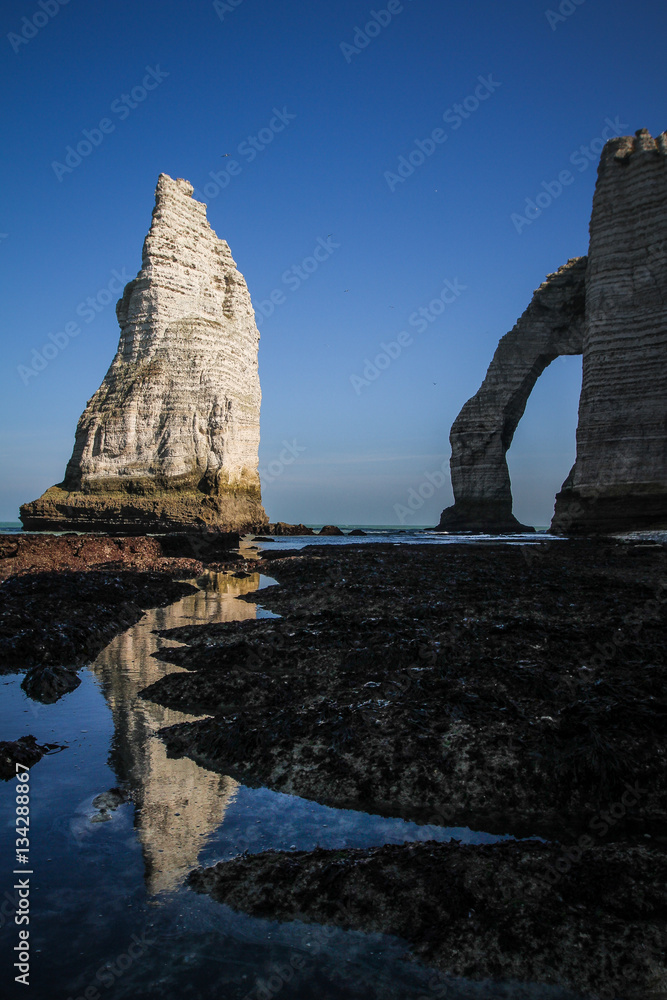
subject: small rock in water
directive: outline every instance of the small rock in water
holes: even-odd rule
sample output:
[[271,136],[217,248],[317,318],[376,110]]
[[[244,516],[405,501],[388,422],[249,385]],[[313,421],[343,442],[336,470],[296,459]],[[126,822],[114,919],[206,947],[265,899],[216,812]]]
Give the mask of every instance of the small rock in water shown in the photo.
[[112,817],[111,814],[122,804],[128,801],[129,795],[123,789],[113,788],[96,796],[93,800],[92,806],[99,811],[91,817],[91,823],[97,823],[109,821]]
[[7,780],[15,778],[17,773],[16,764],[21,765],[25,768],[30,768],[35,764],[46,754],[55,749],[64,749],[59,744],[38,744],[36,738],[32,735],[27,735],[15,741],[0,741],[0,779]]
[[74,668],[61,666],[44,666],[38,665],[29,670],[24,679],[21,686],[29,697],[44,704],[51,704],[56,702],[64,695],[75,689],[80,685],[81,681]]

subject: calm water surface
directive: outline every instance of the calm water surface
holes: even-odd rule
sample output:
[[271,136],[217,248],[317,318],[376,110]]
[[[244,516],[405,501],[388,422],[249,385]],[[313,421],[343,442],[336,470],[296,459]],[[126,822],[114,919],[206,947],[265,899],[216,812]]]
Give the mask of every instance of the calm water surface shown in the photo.
[[[83,674],[81,687],[54,705],[43,706],[26,699],[19,674],[0,677],[0,739],[14,739],[31,732],[41,742],[67,743],[67,749],[44,759],[31,770],[31,987],[14,985],[11,956],[18,929],[11,920],[0,916],[0,995],[45,998],[216,997],[225,1000],[279,996],[285,1000],[440,997],[449,999],[579,1000],[568,991],[529,985],[477,983],[446,979],[447,989],[431,986],[433,972],[411,960],[399,939],[295,923],[282,924],[248,917],[190,891],[183,883],[191,868],[235,856],[244,850],[334,848],[450,838],[479,843],[503,839],[466,829],[449,830],[326,807],[300,798],[247,787],[187,760],[169,760],[156,730],[194,717],[138,699],[138,690],[179,668],[156,660],[151,654],[161,646],[178,644],[155,636],[155,631],[189,623],[246,620],[271,614],[236,597],[275,582],[258,574],[240,580],[228,574],[208,574],[197,593],[166,608],[148,612],[139,623],[112,641]],[[13,784],[1,783],[0,791],[3,912],[13,911]],[[126,791],[129,800],[105,816],[92,805],[96,796],[114,787]],[[295,955],[303,971],[291,974],[288,966]]]

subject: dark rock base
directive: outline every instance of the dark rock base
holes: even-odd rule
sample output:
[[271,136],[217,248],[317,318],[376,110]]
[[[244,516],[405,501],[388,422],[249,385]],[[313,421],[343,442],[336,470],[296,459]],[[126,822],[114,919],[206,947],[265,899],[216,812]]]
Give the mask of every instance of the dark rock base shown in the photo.
[[447,508],[442,512],[440,523],[434,530],[453,533],[480,533],[497,534],[530,533],[535,531],[535,527],[521,524],[511,512],[511,505],[489,501],[480,501],[462,500]]
[[12,577],[0,584],[0,674],[33,668],[27,687],[48,696],[67,689],[65,673],[55,670],[62,675],[38,678],[38,668],[45,664],[53,674],[55,668],[80,665],[93,659],[113,637],[141,619],[145,609],[167,605],[195,591],[191,585],[176,581],[163,574],[130,572],[90,572],[83,573],[57,572],[30,573]]
[[409,942],[415,955],[452,976],[566,985],[589,996],[645,999],[662,996],[667,974],[664,953],[664,922],[667,912],[663,887],[667,874],[667,855],[661,850],[612,846],[581,852],[581,859],[561,875],[555,866],[563,861],[560,845],[531,842],[475,846],[454,841],[338,851],[318,849],[311,852],[268,852],[240,857],[190,874],[192,888],[241,911],[273,920],[296,920],[396,935]]
[[667,738],[662,734],[667,663],[664,640],[666,551],[662,546],[549,541],[536,545],[309,546],[295,554],[271,552],[270,571],[283,585],[247,597],[284,616],[279,620],[185,626],[166,635],[189,645],[160,651],[159,658],[186,668],[157,681],[143,695],[169,707],[213,718],[179,724],[161,733],[172,754],[190,756],[205,766],[243,780],[332,805],[403,816],[417,821],[522,835],[575,837],[638,781],[643,792],[612,828],[658,833],[667,813]]
[[130,493],[98,493],[69,492],[60,486],[54,486],[45,492],[38,500],[20,507],[20,516],[24,529],[30,531],[44,531],[119,532],[142,535],[192,530],[247,533],[265,530],[268,522],[258,492],[240,490],[219,496],[209,496],[202,493],[174,491],[150,496],[135,496]]
[[582,496],[575,490],[562,490],[556,497],[555,513],[550,530],[553,534],[579,535],[588,534],[605,534],[646,530],[667,530],[667,487],[662,491],[643,493],[627,493],[604,496],[588,497]]
[[58,744],[38,744],[36,738],[32,735],[27,735],[15,741],[0,741],[0,780],[8,781],[14,779],[18,772],[30,768],[40,761],[42,757],[56,749],[64,749]]

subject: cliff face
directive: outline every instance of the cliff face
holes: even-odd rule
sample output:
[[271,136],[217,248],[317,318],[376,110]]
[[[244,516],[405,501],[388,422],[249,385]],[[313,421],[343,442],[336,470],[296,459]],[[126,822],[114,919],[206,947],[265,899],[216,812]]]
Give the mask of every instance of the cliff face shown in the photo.
[[533,387],[544,369],[558,356],[582,352],[586,257],[574,259],[549,276],[536,291],[530,304],[513,329],[501,339],[481,388],[464,406],[452,427],[450,438],[452,448],[451,473],[456,503],[443,512],[439,528],[446,531],[516,532],[535,529],[520,524],[512,513],[511,487],[506,454]]
[[74,448],[63,482],[20,510],[24,528],[160,531],[199,526],[223,530],[259,529],[267,520],[261,504],[258,462],[260,391],[257,362],[259,335],[248,290],[225,241],[219,240],[207,221],[205,206],[191,198],[193,188],[187,181],[160,175],[151,227],[144,244],[142,270],[126,287],[116,309],[121,331],[118,351],[102,383],[79,420]]
[[667,526],[667,132],[654,140],[645,129],[635,136],[610,141],[603,150],[591,217],[589,261],[586,279],[586,324],[583,355],[583,381],[579,409],[576,464],[557,498],[552,530],[556,532],[618,531]]
[[551,530],[557,533],[605,532],[667,527],[667,132],[655,140],[643,129],[636,136],[610,140],[603,149],[593,206],[588,257],[575,259],[548,277],[513,330],[501,340],[481,389],[465,405],[453,425],[451,468],[455,504],[443,512],[439,530],[505,532],[523,530],[512,514],[511,486],[505,456],[533,385],[546,366],[559,354],[583,354],[583,382],[579,411],[576,463],[557,498]]

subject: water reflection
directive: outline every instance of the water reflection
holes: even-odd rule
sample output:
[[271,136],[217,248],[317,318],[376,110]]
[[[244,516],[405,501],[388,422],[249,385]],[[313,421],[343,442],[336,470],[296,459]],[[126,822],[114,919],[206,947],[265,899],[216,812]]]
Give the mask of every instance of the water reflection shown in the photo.
[[204,770],[188,758],[168,759],[163,742],[156,734],[161,727],[192,720],[193,716],[137,698],[138,691],[169,673],[180,671],[179,667],[155,659],[151,654],[160,647],[180,644],[155,636],[155,631],[194,623],[239,621],[256,618],[256,605],[235,599],[258,589],[261,580],[258,572],[239,579],[229,573],[208,573],[197,581],[199,591],[168,607],[150,610],[139,623],[114,639],[100,654],[91,666],[100,683],[113,715],[115,730],[109,761],[121,784],[130,791],[136,807],[135,824],[144,855],[146,887],[150,894],[175,889],[191,869],[197,866],[199,852],[220,824],[228,807],[236,796],[238,785],[233,779]]

